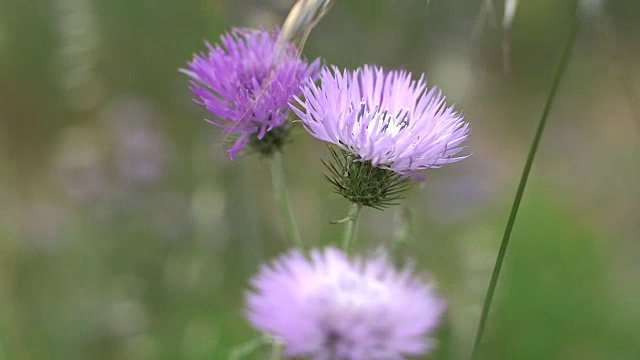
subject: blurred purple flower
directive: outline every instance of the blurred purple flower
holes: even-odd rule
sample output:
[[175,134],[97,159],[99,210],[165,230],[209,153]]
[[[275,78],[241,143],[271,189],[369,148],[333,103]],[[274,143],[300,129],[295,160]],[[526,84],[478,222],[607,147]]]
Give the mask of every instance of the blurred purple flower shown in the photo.
[[303,88],[304,100],[295,97],[302,109],[291,106],[303,123],[306,130],[314,137],[335,144],[344,150],[352,153],[361,161],[371,161],[373,166],[405,174],[429,168],[437,168],[443,165],[461,160],[468,156],[454,156],[465,148],[461,145],[467,137],[469,130],[468,123],[463,121],[463,116],[454,111],[453,106],[447,107],[444,97],[436,87],[428,89],[423,76],[417,81],[411,79],[411,73],[404,71],[385,72],[382,68],[367,66],[351,72],[345,70],[342,74],[336,67],[323,69],[320,75],[321,83],[319,87],[309,80]]
[[130,95],[115,100],[106,106],[101,116],[102,121],[110,135],[112,150],[112,160],[120,180],[124,181],[128,185],[138,185],[145,187],[160,182],[166,174],[172,157],[174,153],[172,145],[168,138],[160,131],[158,125],[162,120],[161,115],[155,107],[144,99]]
[[168,155],[168,145],[166,139],[153,128],[146,128],[142,125],[133,126],[125,133],[120,137],[116,139],[117,146],[114,150],[117,169],[122,178],[128,182],[141,185],[149,185],[163,178],[166,171],[166,166]]
[[247,29],[234,29],[220,37],[222,46],[207,43],[208,53],[196,54],[186,69],[180,70],[191,78],[191,91],[198,97],[193,100],[223,121],[207,121],[224,129],[224,134],[234,134],[239,136],[229,151],[231,158],[247,144],[251,135],[257,134],[257,138],[261,140],[267,132],[285,124],[289,110],[288,103],[293,96],[300,93],[300,85],[310,77],[316,77],[320,63],[319,59],[310,64],[305,60],[300,58],[296,48],[289,44],[281,49],[277,45],[278,31],[270,31]]
[[341,359],[346,360],[375,360],[402,359],[406,356],[425,354],[435,343],[425,336],[435,328],[446,306],[444,301],[435,295],[433,287],[424,283],[414,276],[410,268],[399,271],[395,270],[384,255],[366,259],[357,257],[350,259],[342,252],[334,248],[322,250],[312,250],[309,260],[298,251],[293,251],[264,266],[252,281],[253,291],[247,294],[247,317],[256,328],[275,335],[286,343],[285,353],[289,356],[300,357],[308,356],[315,360]]

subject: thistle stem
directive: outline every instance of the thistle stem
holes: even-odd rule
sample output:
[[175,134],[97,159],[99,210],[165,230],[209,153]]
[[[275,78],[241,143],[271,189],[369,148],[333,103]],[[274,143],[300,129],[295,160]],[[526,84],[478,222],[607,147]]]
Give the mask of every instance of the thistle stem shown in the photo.
[[352,203],[350,211],[347,217],[346,225],[342,244],[343,250],[349,254],[353,252],[354,241],[357,228],[357,224],[362,207],[362,205],[357,203]]
[[281,360],[282,358],[282,354],[283,344],[279,341],[273,341],[271,351],[270,360]]
[[263,336],[262,337],[256,338],[245,343],[233,349],[230,354],[228,358],[230,360],[239,360],[257,351],[261,347],[268,343],[268,339]]
[[295,219],[294,218],[285,182],[284,168],[282,159],[282,155],[280,151],[276,151],[270,158],[273,182],[273,192],[285,222],[286,230],[290,239],[298,249],[303,250],[303,244],[298,231]]
[[567,42],[558,68],[553,80],[552,86],[547,98],[544,109],[528,154],[511,210],[499,251],[485,298],[483,307],[471,355],[472,360],[477,358],[479,348],[484,332],[487,319],[507,248],[527,181],[548,117],[550,110],[561,80],[567,67],[568,61],[576,40],[579,28],[579,21],[577,13],[576,13],[572,27],[571,33]]

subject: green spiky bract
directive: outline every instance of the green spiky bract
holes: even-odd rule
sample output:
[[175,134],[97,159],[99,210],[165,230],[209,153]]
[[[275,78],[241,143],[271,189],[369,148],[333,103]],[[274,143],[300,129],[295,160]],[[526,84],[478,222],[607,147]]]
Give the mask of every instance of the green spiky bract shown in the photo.
[[393,171],[372,166],[371,161],[361,161],[354,155],[343,150],[337,151],[330,147],[330,151],[332,155],[332,161],[323,161],[323,165],[331,172],[324,177],[333,185],[335,192],[341,195],[351,202],[381,210],[388,206],[398,204],[397,200],[404,198],[404,192],[410,189],[413,184],[407,175],[400,174]]
[[257,134],[252,134],[248,143],[248,153],[256,153],[264,157],[271,157],[276,151],[280,151],[284,145],[290,142],[290,133],[291,131],[290,126],[288,123],[281,126],[277,127],[265,133],[264,137],[259,140]]

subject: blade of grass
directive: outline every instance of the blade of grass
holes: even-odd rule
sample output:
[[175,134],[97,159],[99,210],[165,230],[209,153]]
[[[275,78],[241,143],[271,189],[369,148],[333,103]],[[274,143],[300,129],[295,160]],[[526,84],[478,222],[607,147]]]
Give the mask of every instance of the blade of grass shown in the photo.
[[511,210],[507,223],[504,234],[494,267],[486,295],[471,355],[472,360],[477,358],[479,346],[482,340],[488,315],[497,283],[516,218],[520,204],[527,182],[547,120],[561,80],[564,74],[579,31],[580,22],[578,18],[578,12],[574,17],[570,35],[568,39],[558,68],[553,80],[552,86],[547,98],[544,109],[528,154]]

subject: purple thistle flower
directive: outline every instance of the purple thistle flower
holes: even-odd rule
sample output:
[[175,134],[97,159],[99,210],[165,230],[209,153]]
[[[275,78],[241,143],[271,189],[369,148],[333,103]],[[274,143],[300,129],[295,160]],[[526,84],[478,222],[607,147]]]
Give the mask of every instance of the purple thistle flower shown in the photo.
[[440,90],[434,87],[428,89],[423,76],[417,81],[411,79],[411,73],[404,71],[385,72],[382,68],[367,66],[351,72],[345,70],[342,74],[336,67],[323,69],[320,76],[321,85],[317,86],[309,80],[303,88],[304,101],[296,97],[302,109],[291,106],[303,123],[306,130],[314,137],[335,144],[344,150],[353,154],[361,161],[371,161],[372,166],[391,170],[402,175],[429,168],[437,168],[443,165],[461,160],[468,156],[454,156],[465,148],[461,145],[467,137],[469,130],[468,123],[463,121],[463,116],[454,111],[453,106],[447,107]]
[[301,93],[300,85],[310,77],[315,77],[321,61],[317,60],[310,64],[299,56],[298,50],[290,43],[283,47],[277,46],[278,31],[270,31],[236,28],[221,36],[221,44],[212,45],[206,42],[208,53],[195,54],[187,69],[180,70],[191,78],[190,89],[196,95],[195,102],[203,106],[222,121],[207,121],[224,129],[224,134],[236,134],[238,138],[229,150],[231,159],[246,145],[253,134],[257,134],[257,138],[262,140],[266,133],[285,124],[289,109],[288,104],[293,95]]
[[356,257],[351,259],[338,249],[328,248],[323,251],[311,250],[310,260],[296,250],[282,256],[269,265],[264,265],[251,282],[254,291],[247,293],[247,316],[254,327],[280,338],[285,344],[285,355],[293,357],[309,356],[312,360],[399,360],[409,356],[426,354],[435,343],[425,336],[435,328],[446,305],[444,301],[435,295],[433,287],[414,277],[410,268],[399,271],[395,270],[384,255],[366,259]]

